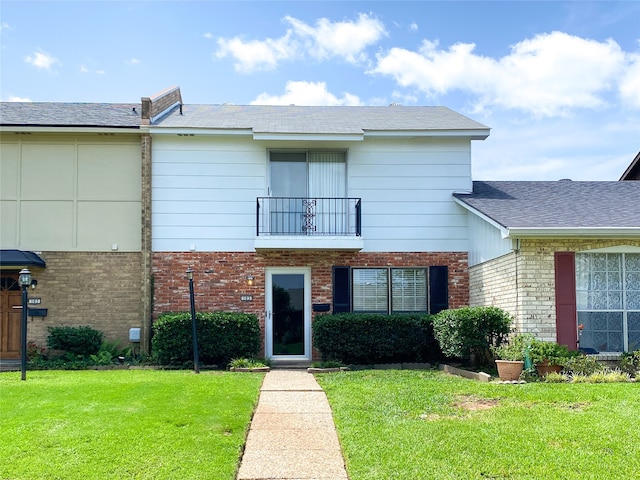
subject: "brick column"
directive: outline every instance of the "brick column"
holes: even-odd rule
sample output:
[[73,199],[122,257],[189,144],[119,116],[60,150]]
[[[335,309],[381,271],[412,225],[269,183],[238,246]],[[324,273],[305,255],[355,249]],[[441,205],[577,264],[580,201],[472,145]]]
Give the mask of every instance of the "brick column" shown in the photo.
[[142,260],[141,271],[142,276],[141,283],[142,306],[143,316],[141,323],[142,327],[141,332],[141,352],[149,352],[150,330],[152,319],[152,234],[151,211],[151,180],[152,158],[152,140],[150,134],[141,134],[141,167],[142,171],[141,179],[142,183],[141,194],[141,262]]

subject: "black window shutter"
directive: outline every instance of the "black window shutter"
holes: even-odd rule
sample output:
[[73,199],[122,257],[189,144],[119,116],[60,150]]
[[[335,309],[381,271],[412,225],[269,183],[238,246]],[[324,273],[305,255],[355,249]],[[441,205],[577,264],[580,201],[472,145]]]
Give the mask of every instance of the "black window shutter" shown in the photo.
[[429,314],[435,314],[443,310],[448,309],[448,266],[431,266],[429,269]]
[[346,266],[333,266],[333,313],[343,313],[351,311],[350,270],[350,267]]

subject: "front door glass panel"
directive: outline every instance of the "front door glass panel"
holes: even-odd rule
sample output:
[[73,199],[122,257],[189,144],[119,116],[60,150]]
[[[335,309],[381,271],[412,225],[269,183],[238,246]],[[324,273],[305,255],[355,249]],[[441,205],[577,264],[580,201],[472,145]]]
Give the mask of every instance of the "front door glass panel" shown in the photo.
[[272,300],[273,312],[272,345],[274,355],[294,355],[298,356],[305,355],[305,324],[304,317],[305,311],[304,274],[272,274]]

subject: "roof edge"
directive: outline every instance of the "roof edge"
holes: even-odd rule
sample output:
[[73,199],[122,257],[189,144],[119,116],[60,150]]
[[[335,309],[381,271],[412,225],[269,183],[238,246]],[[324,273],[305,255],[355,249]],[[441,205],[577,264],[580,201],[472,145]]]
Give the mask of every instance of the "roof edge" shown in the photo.
[[507,238],[540,238],[579,237],[583,238],[588,237],[596,238],[609,237],[623,238],[630,237],[640,237],[640,227],[512,227],[506,229],[507,233]]

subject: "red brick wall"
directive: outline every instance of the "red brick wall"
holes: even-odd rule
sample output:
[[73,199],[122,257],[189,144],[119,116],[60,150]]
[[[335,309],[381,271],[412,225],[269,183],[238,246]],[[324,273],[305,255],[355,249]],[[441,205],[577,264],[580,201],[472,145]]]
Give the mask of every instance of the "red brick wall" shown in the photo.
[[[265,267],[311,267],[312,303],[332,303],[332,266],[371,267],[425,267],[437,265],[449,266],[449,308],[456,308],[467,305],[469,301],[469,280],[466,253],[450,252],[430,253],[366,253],[338,251],[284,251],[250,252],[155,252],[153,258],[154,298],[153,312],[155,318],[158,314],[169,311],[189,311],[189,290],[185,272],[191,266],[194,270],[194,294],[197,311],[239,311],[257,314],[264,333],[265,290]],[[253,295],[253,301],[246,302],[240,300],[240,295]],[[254,278],[254,285],[248,286],[246,278],[250,273]]]

